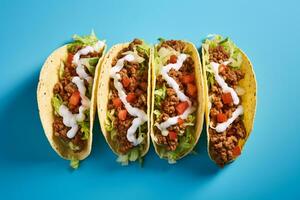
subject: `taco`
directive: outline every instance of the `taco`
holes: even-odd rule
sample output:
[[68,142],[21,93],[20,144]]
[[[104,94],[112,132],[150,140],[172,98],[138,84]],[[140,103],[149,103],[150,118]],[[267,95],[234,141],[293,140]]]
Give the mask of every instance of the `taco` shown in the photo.
[[154,58],[152,64],[152,110],[151,114],[152,124],[151,138],[155,148],[156,153],[162,158],[168,159],[168,163],[173,163],[177,160],[183,157],[192,151],[198,140],[202,130],[204,114],[204,85],[201,64],[198,52],[193,44],[182,40],[166,40],[160,39],[160,43],[154,47]]
[[224,38],[219,35],[214,35],[204,41],[202,45],[203,65],[205,88],[207,94],[206,117],[208,140],[208,151],[211,159],[221,167],[233,161],[240,155],[244,145],[251,132],[253,125],[256,106],[256,81],[254,72],[251,64],[247,56],[228,38]]
[[97,100],[98,114],[102,132],[107,142],[112,150],[118,157],[117,161],[123,165],[127,165],[131,161],[139,160],[141,162],[143,157],[147,152],[149,148],[150,140],[149,132],[150,120],[150,69],[149,65],[150,61],[150,47],[143,41],[139,39],[135,39],[130,43],[119,44],[112,47],[105,57],[103,63],[100,75],[100,80],[98,88]]
[[73,36],[74,41],[57,49],[48,57],[41,70],[39,80],[37,91],[37,98],[40,117],[45,134],[52,148],[63,158],[71,161],[71,167],[77,168],[80,160],[82,160],[90,154],[92,141],[92,132],[96,106],[95,101],[96,87],[98,79],[99,69],[106,46],[104,42],[97,39],[93,31],[90,35],[81,37],[77,35]]

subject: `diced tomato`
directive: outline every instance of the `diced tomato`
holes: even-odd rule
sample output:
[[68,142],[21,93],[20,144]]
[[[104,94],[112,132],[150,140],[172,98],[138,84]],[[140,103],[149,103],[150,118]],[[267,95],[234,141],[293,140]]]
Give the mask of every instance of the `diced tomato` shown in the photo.
[[127,115],[127,110],[123,109],[125,110],[120,110],[118,114],[118,118],[123,121],[126,119]]
[[180,125],[184,123],[184,120],[180,118],[178,118],[178,124]]
[[73,93],[72,94],[70,98],[69,99],[69,104],[72,106],[77,106],[79,104],[80,100],[80,93],[78,90]]
[[71,65],[73,60],[73,57],[74,55],[70,53],[68,53],[67,62],[67,64]]
[[135,93],[131,92],[127,94],[126,99],[128,102],[132,103],[136,101],[136,97]]
[[184,84],[193,83],[195,79],[194,74],[187,74],[182,77],[182,81]]
[[236,146],[232,151],[232,152],[235,157],[240,155],[241,154],[241,150],[239,146]]
[[222,94],[222,100],[224,104],[229,104],[233,102],[233,100],[231,94],[232,93],[227,92],[229,93],[226,93]]
[[169,134],[168,135],[170,140],[174,140],[177,139],[177,133],[174,131],[169,131]]
[[173,64],[177,62],[177,56],[175,55],[171,55],[170,58],[169,62]]
[[192,97],[195,97],[197,94],[197,88],[194,84],[190,84],[190,82],[187,86],[187,94]]
[[120,98],[117,97],[112,100],[113,102],[113,106],[117,108],[122,106],[122,100],[121,102]]
[[122,80],[123,87],[127,88],[130,84],[130,79],[128,77],[124,77]]
[[217,122],[220,123],[227,121],[227,117],[226,114],[220,113],[217,115]]
[[179,115],[183,114],[186,109],[187,109],[189,105],[187,101],[183,101],[185,102],[181,102],[176,105],[176,110]]

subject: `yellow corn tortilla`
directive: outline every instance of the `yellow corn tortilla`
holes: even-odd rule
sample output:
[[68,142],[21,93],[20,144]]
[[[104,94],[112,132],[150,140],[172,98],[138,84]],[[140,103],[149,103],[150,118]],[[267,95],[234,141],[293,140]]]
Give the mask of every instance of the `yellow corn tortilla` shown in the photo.
[[[129,43],[121,43],[123,44],[118,44],[113,46],[107,53],[103,61],[103,63],[101,69],[98,87],[97,98],[97,105],[99,121],[101,126],[101,130],[109,146],[114,153],[119,156],[122,155],[119,151],[118,153],[116,146],[114,146],[114,142],[111,139],[110,134],[105,128],[105,124],[107,117],[107,107],[109,99],[109,92],[110,70],[112,67],[112,62],[113,60],[118,54],[121,50],[129,46]],[[151,86],[150,82],[151,78],[150,70],[151,56],[149,57],[148,76],[148,87],[147,106],[148,104],[147,110],[148,122],[147,120],[148,126],[148,132],[146,135],[146,142],[144,151],[141,154],[142,157],[148,152],[150,144],[150,132],[150,96]]]
[[92,140],[93,135],[92,133],[94,120],[96,109],[96,94],[97,90],[98,76],[101,64],[103,60],[104,55],[106,48],[106,44],[103,50],[102,56],[99,60],[96,67],[93,86],[91,99],[90,116],[90,133],[87,144],[87,147],[81,151],[77,153],[75,153],[64,145],[61,142],[58,138],[54,136],[53,129],[52,125],[54,120],[53,107],[51,103],[51,100],[54,94],[53,91],[54,86],[59,80],[59,70],[61,61],[66,61],[68,53],[67,48],[67,44],[55,50],[49,57],[48,57],[43,66],[40,73],[39,81],[37,91],[37,96],[38,106],[40,117],[45,134],[51,146],[56,152],[60,156],[65,159],[69,160],[73,159],[82,160],[86,158],[91,152]]
[[[195,122],[196,120],[194,136],[195,140],[195,141],[192,148],[185,152],[177,158],[177,160],[181,159],[192,151],[194,147],[197,143],[200,137],[202,131],[204,118],[205,100],[204,86],[202,70],[200,58],[197,48],[192,43],[185,41],[183,41],[187,47],[187,50],[192,53],[192,57],[195,64],[195,77],[198,95],[197,99],[198,101],[198,105]],[[155,150],[157,154],[160,158],[168,159],[168,157],[164,155],[160,152],[160,146],[154,141],[156,140],[154,132],[154,100],[155,102],[154,94],[156,83],[155,65],[154,54],[154,50],[152,50],[152,61],[151,65],[152,71],[152,90],[151,119],[151,137]],[[157,48],[157,44],[156,46],[153,48]]]
[[[245,77],[239,82],[239,86],[245,90],[245,94],[241,98],[243,108],[244,112],[242,119],[246,130],[246,134],[247,134],[245,139],[239,141],[239,146],[242,152],[244,145],[248,138],[253,128],[254,120],[256,109],[256,87],[257,89],[255,74],[251,63],[249,59],[245,53],[240,49],[239,49],[242,55],[242,59],[241,70],[245,73]],[[206,71],[207,73],[207,66],[204,64],[210,62],[204,59],[209,56],[202,56],[202,63],[204,75],[205,88],[206,100],[205,113],[207,133],[207,150],[209,154],[210,159],[215,162],[210,154],[210,147],[209,149],[210,141],[209,128],[210,120],[209,116],[210,108],[209,94],[208,89],[207,76]],[[205,50],[202,46],[202,55],[205,55],[209,52],[205,52]],[[231,160],[234,161],[238,156]]]

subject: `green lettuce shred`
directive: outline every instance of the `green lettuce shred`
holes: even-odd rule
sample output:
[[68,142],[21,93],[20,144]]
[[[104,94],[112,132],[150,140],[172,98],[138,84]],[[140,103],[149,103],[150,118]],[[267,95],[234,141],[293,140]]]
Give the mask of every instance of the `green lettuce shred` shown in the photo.
[[188,116],[184,124],[184,126],[194,126],[195,124],[195,118],[196,118],[194,113],[189,115]]
[[76,145],[71,141],[67,143],[68,147],[73,151],[77,151],[80,150],[80,147]]
[[204,42],[202,46],[204,50],[203,61],[204,59],[207,70],[207,79],[209,87],[211,87],[214,83],[214,75],[212,70],[212,66],[210,65],[209,58],[209,53],[208,53],[210,48],[214,48],[218,46],[219,45],[223,46],[226,52],[229,53],[229,61],[231,61],[230,66],[233,68],[238,69],[241,67],[242,61],[242,55],[238,47],[234,44],[232,40],[228,38],[224,38],[220,35],[213,35],[204,40]]
[[73,157],[72,157],[70,161],[70,167],[74,169],[78,169],[79,165],[79,160]]
[[194,128],[189,126],[189,127],[186,128],[186,133],[184,136],[180,136],[179,139],[179,144],[175,151],[168,151],[167,154],[168,161],[171,165],[172,164],[176,163],[176,160],[183,154],[188,151],[192,148],[193,148],[195,142],[195,138],[193,136]]
[[154,101],[155,105],[155,106],[159,107],[161,103],[161,101],[165,99],[166,95],[166,88],[164,84],[163,87],[159,89],[157,89],[154,91],[155,103]]
[[52,97],[51,102],[54,109],[55,114],[58,115],[59,113],[59,109],[60,107],[63,103],[63,101],[61,97],[59,96],[61,95],[56,94]]
[[149,45],[143,41],[143,43],[139,45],[136,45],[136,51],[140,53],[145,54],[149,59],[150,55],[150,45]]
[[155,114],[157,120],[160,116],[161,114],[162,113],[158,110],[156,109],[152,112]]
[[89,138],[90,132],[90,126],[89,121],[81,121],[83,122],[78,122],[79,127],[80,125],[81,131],[82,133],[83,131],[83,135],[81,139],[83,140],[87,140]]
[[73,52],[75,52],[75,49],[80,46],[91,46],[98,42],[98,38],[96,36],[94,31],[92,30],[91,34],[90,35],[82,36],[76,35],[78,34],[73,35],[73,39],[74,41],[72,43],[68,44],[67,49],[68,47],[68,51]]
[[98,38],[97,38],[95,33],[93,29],[90,35],[82,36],[76,35],[78,34],[73,35],[73,38],[75,42],[79,42],[85,45],[93,45],[98,42]]
[[141,157],[140,151],[141,151],[139,147],[136,147],[132,149],[126,154],[124,155],[119,155],[116,161],[122,165],[123,166],[125,166],[129,164],[129,160],[131,162],[137,161],[135,160],[139,160],[141,163],[140,155]]

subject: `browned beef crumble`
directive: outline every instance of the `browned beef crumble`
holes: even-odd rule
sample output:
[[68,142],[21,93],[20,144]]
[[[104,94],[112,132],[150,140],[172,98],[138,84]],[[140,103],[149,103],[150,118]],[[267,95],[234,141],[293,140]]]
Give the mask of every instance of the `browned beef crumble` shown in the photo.
[[[148,65],[149,59],[147,55],[142,53],[138,52],[139,56],[143,57],[146,60],[142,63],[132,63],[125,61],[122,69],[119,73],[121,77],[121,81],[125,90],[127,95],[131,94],[135,99],[129,102],[132,106],[140,109],[147,112],[147,103],[148,71]],[[120,107],[115,107],[113,102],[115,99],[119,99],[117,90],[115,88],[113,83],[113,79],[110,79],[109,85],[111,96],[110,94],[108,105],[108,111],[114,109],[115,109],[115,119],[113,123],[113,126],[116,131],[116,137],[111,139],[116,143],[117,151],[122,154],[126,154],[128,151],[134,147],[132,143],[127,140],[127,131],[131,125],[134,117],[127,113],[125,121],[118,118],[118,113],[121,111],[126,110],[122,102]],[[112,60],[112,66],[116,65],[118,60],[124,57],[123,53],[128,51],[132,51],[136,45],[140,45],[144,42],[138,39],[134,39],[128,46],[120,51],[116,57]],[[129,82],[128,86],[123,83],[125,79]]]
[[[66,104],[70,111],[74,114],[79,112],[79,108],[81,105],[81,101],[78,105],[74,106],[69,103],[69,100],[73,93],[78,91],[77,87],[72,81],[73,76],[78,76],[75,66],[68,59],[64,64],[64,74],[62,78],[54,85],[53,91],[54,95],[58,94]],[[79,127],[79,129],[75,137],[71,139],[67,137],[67,133],[70,128],[65,126],[62,121],[62,117],[58,115],[54,115],[54,120],[53,124],[54,136],[57,137],[66,143],[71,142],[76,146],[79,147],[78,150],[74,150],[74,152],[79,152],[87,146],[87,141],[80,139],[84,136]],[[80,58],[100,57],[102,53],[90,53],[85,55]],[[67,52],[69,56],[72,56],[83,47],[79,47],[71,52]],[[86,88],[88,88],[88,84],[86,80],[84,81]],[[88,74],[92,76],[86,68],[85,70]]]
[[[156,78],[156,88],[162,88],[164,85],[166,88],[166,95],[165,99],[161,103],[160,108],[156,108],[162,113],[158,119],[154,115],[154,122],[161,123],[165,121],[170,117],[173,117],[178,115],[176,110],[176,106],[180,103],[180,101],[175,92],[173,88],[169,87],[167,83],[162,77],[162,75],[158,75]],[[180,88],[190,98],[192,105],[197,106],[197,95],[191,96],[187,93],[187,84],[184,84],[182,80],[184,76],[189,75],[194,77],[195,69],[194,62],[192,58],[188,57],[184,62],[182,66],[178,71],[171,69],[168,74],[176,81]],[[168,128],[168,131],[172,131],[176,133],[178,137],[175,138],[171,138],[168,136],[163,136],[160,131],[155,125],[154,132],[157,139],[157,144],[160,145],[169,151],[175,151],[179,144],[178,138],[180,136],[184,136],[186,127],[182,124],[177,124],[172,126]],[[181,41],[177,40],[168,40],[163,42],[158,46],[158,51],[162,47],[168,48],[172,48],[177,51],[181,53],[188,53],[184,52],[185,48],[185,43]],[[196,87],[194,80],[192,84]],[[172,61],[169,60],[167,64],[168,64]]]
[[[224,132],[220,133],[216,132],[213,128],[209,128],[210,141],[210,154],[215,161],[218,165],[223,166],[227,163],[233,160],[237,156],[235,149],[238,148],[238,143],[240,139],[244,139],[246,136],[246,131],[240,115]],[[210,125],[214,127],[217,125],[217,117],[220,112],[226,115],[227,119],[231,117],[232,113],[236,110],[237,106],[232,103],[227,104],[223,103],[222,96],[223,92],[218,83],[214,82],[210,89],[209,94],[212,98],[212,106],[210,112]],[[220,65],[219,69],[219,73],[224,79],[227,84],[231,87],[236,88],[240,80],[244,78],[244,73],[238,69],[234,69],[229,66]],[[210,62],[214,62],[221,63],[229,59],[229,56],[221,45],[209,50],[210,58]]]

